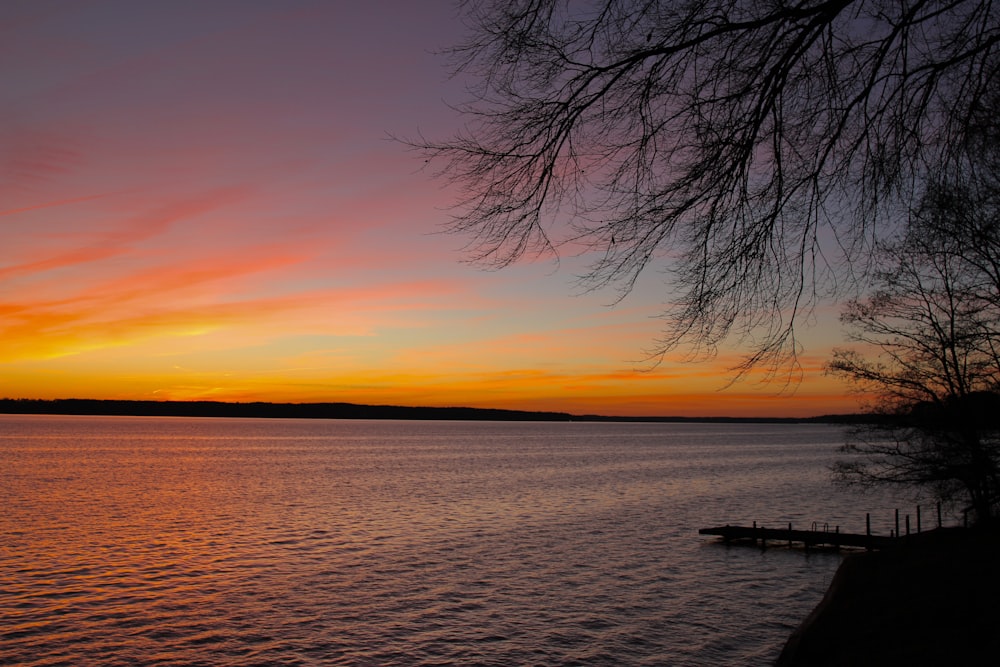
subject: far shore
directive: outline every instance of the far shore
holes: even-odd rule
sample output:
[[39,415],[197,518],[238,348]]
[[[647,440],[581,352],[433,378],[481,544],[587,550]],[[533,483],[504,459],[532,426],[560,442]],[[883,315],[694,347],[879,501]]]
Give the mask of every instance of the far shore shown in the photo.
[[870,421],[870,417],[863,414],[826,415],[810,417],[636,416],[580,415],[561,412],[533,411],[464,407],[429,407],[357,404],[344,402],[306,403],[122,400],[87,399],[44,399],[0,398],[0,414],[98,415],[109,416],[155,416],[253,418],[357,419],[441,420],[514,421],[647,422],[694,423],[814,423],[847,424]]

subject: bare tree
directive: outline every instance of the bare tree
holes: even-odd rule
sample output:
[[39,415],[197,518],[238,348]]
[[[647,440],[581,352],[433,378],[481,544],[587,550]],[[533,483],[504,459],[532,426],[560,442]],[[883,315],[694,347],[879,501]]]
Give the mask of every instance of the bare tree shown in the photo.
[[874,409],[883,419],[856,429],[843,451],[853,455],[834,466],[839,481],[863,486],[899,484],[930,488],[943,500],[959,500],[972,508],[980,522],[992,519],[1000,501],[1000,253],[1000,220],[997,205],[967,184],[937,183],[931,187],[903,236],[886,245],[879,255],[886,267],[873,273],[876,289],[867,299],[849,301],[842,317],[859,349],[836,351],[829,368],[874,397]]
[[796,350],[795,326],[830,289],[847,262],[867,257],[872,243],[924,176],[925,167],[955,160],[978,118],[993,122],[984,100],[991,87],[1000,87],[1000,15],[988,0],[729,0],[470,0],[462,4],[471,29],[468,40],[451,50],[457,72],[473,81],[465,131],[442,143],[424,139],[415,143],[464,194],[451,229],[470,235],[473,258],[502,267],[531,253],[586,252],[593,261],[582,280],[588,288],[613,286],[626,296],[642,271],[655,263],[668,272],[667,327],[655,353],[661,354],[683,343],[708,354],[730,336],[748,349],[744,367],[790,358]]

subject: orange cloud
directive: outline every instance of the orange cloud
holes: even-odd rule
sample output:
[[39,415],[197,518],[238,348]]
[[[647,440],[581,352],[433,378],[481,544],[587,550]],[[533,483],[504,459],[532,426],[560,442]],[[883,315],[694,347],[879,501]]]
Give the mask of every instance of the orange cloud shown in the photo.
[[205,291],[212,284],[281,269],[299,262],[296,256],[270,255],[262,250],[259,257],[249,253],[234,257],[154,268],[118,277],[70,296],[48,301],[0,303],[0,312],[6,315],[0,327],[0,360],[60,357],[107,347],[127,346],[153,338],[171,338],[201,335],[220,329],[252,324],[259,336],[281,335],[292,329],[298,320],[307,332],[346,331],[356,334],[385,322],[385,316],[399,320],[400,314],[444,307],[442,299],[455,290],[446,283],[428,281],[349,288],[296,291],[281,296],[248,298],[239,296],[240,282],[230,284],[228,292],[220,288]]

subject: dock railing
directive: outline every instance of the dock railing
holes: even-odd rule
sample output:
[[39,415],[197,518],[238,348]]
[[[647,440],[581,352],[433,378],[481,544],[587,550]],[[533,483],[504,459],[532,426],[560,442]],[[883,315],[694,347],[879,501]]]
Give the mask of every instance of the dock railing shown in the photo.
[[[760,525],[755,520],[750,527],[729,525],[700,529],[698,534],[720,536],[725,543],[751,543],[765,549],[769,541],[773,543],[786,543],[790,547],[799,542],[807,549],[814,547],[832,548],[838,550],[842,547],[852,547],[870,550],[889,548],[904,545],[911,534],[911,515],[905,515],[905,533],[900,532],[900,512],[896,508],[894,516],[894,529],[890,530],[890,536],[873,534],[871,527],[871,513],[866,513],[866,530],[864,534],[841,532],[839,524],[831,531],[828,523],[824,523],[821,530],[818,522],[813,522],[811,530],[795,530],[791,522],[787,522],[787,527],[777,528]],[[920,507],[916,508],[916,533],[922,532],[922,519]],[[937,527],[942,528],[941,505],[937,504]]]

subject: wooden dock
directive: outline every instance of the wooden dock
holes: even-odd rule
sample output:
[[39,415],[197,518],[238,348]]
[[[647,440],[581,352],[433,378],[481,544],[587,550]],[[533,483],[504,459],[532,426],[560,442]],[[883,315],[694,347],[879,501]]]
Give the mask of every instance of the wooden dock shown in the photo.
[[900,545],[902,540],[894,537],[864,534],[840,533],[839,529],[831,530],[793,530],[790,523],[787,528],[768,528],[754,524],[752,527],[727,525],[718,527],[700,529],[698,534],[721,536],[726,543],[739,542],[758,544],[764,549],[770,543],[777,545],[784,544],[791,546],[796,543],[804,545],[807,549],[811,547],[823,547],[828,548],[853,547],[871,550],[887,548]]
[[[792,524],[788,523],[786,528],[768,528],[759,526],[755,520],[752,527],[726,525],[717,527],[700,529],[698,534],[721,536],[725,543],[743,543],[758,544],[765,549],[769,541],[773,544],[786,544],[790,547],[797,543],[801,544],[807,549],[811,547],[832,548],[850,547],[863,548],[868,550],[883,549],[905,546],[915,541],[921,541],[922,537],[933,533],[922,533],[922,516],[921,507],[917,505],[915,515],[915,533],[911,534],[911,517],[906,513],[903,526],[900,521],[901,517],[899,509],[895,510],[895,528],[889,536],[872,534],[870,512],[865,515],[866,534],[841,533],[838,525],[832,530],[825,524],[813,523],[811,530],[793,530]],[[936,508],[938,531],[943,527],[941,503],[937,503]],[[966,512],[964,523],[968,528],[968,517]],[[905,525],[905,534],[901,531]]]

